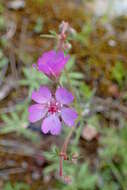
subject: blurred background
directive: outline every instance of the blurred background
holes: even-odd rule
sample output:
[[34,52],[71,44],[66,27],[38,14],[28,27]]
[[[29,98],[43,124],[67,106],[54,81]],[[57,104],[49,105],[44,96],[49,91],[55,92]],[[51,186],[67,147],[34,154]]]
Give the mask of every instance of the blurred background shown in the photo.
[[[127,0],[27,0],[0,0],[0,190],[60,190],[127,190]],[[82,113],[82,117],[80,125],[76,130],[70,145],[70,151],[79,155],[78,160],[65,163],[64,169],[66,174],[72,177],[70,186],[59,180],[57,173],[58,169],[58,158],[56,154],[56,146],[61,146],[64,139],[68,133],[67,129],[57,138],[50,135],[43,135],[40,131],[40,123],[34,124],[30,124],[27,119],[28,115],[27,111],[30,103],[31,92],[42,84],[51,83],[47,78],[32,68],[32,64],[36,63],[38,56],[54,47],[54,40],[40,37],[41,34],[48,34],[58,32],[58,26],[63,20],[67,22],[76,30],[76,34],[72,42],[71,57],[67,68],[72,86],[77,96],[79,104],[77,108]],[[61,79],[63,83],[68,84],[67,78],[63,74]]]

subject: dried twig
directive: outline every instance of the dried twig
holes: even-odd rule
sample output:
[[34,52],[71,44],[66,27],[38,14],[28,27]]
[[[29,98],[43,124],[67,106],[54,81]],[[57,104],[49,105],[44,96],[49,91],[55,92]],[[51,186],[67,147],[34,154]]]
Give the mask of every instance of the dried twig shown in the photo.
[[111,98],[104,99],[99,97],[95,97],[93,100],[93,105],[99,105],[97,106],[101,105],[102,106],[102,110],[103,112],[106,111],[113,111],[113,109],[116,113],[116,111],[121,112],[124,116],[125,117],[127,118],[127,107],[121,104],[118,100],[114,100]]
[[15,56],[12,50],[10,48],[10,55],[9,53],[10,62],[12,73],[13,76],[16,81],[18,80],[18,72],[16,68],[16,63]]
[[11,174],[22,173],[26,171],[26,169],[22,168],[6,168],[8,169],[4,169],[0,170],[0,179],[3,178],[4,179],[9,178],[7,177]]
[[12,39],[16,32],[16,23],[12,21],[9,21],[7,24],[7,30],[6,35],[5,33],[2,37],[7,40],[8,40]]
[[6,74],[8,68],[8,64],[6,64],[2,69],[0,77],[0,86],[1,86],[4,80],[4,78]]
[[8,77],[6,80],[5,84],[4,84],[2,88],[1,86],[0,95],[0,101],[7,97],[11,90],[17,86],[17,81],[15,81],[12,77]]
[[12,140],[6,140],[8,139],[4,140],[2,140],[4,139],[0,140],[0,146],[5,148],[1,150],[5,152],[7,152],[11,154],[15,154],[23,156],[26,156],[35,157],[35,155],[41,155],[42,157],[42,151],[38,150],[37,147],[31,146],[29,146],[25,144],[20,142],[20,144],[18,141]]

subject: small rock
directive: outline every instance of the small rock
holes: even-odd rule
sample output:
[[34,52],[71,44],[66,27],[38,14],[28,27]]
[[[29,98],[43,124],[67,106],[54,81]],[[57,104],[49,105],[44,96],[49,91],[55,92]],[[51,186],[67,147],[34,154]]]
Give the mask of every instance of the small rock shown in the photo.
[[109,46],[114,47],[116,46],[116,41],[114,40],[109,40],[108,42]]
[[40,175],[38,172],[33,172],[32,174],[32,178],[33,180],[37,180],[40,179],[41,176]]
[[88,141],[90,141],[94,139],[96,137],[97,137],[98,132],[97,132],[96,128],[89,125],[88,125],[85,127],[84,128],[82,132],[82,136],[81,134],[82,138],[83,138]]
[[9,9],[17,10],[22,9],[25,7],[25,1],[23,0],[14,0],[10,2],[9,2],[7,6],[8,6]]
[[44,183],[49,183],[51,179],[51,176],[50,175],[46,175],[43,177]]
[[119,91],[118,86],[115,84],[113,84],[109,86],[108,91],[111,97],[112,96],[116,98],[118,98],[120,94]]

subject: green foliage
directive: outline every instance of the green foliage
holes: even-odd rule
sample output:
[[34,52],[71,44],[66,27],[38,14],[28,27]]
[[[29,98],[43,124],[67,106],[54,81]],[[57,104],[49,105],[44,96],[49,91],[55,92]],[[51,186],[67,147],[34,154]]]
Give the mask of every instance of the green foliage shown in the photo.
[[[66,185],[62,183],[59,184],[59,188],[63,190],[74,190],[72,189],[79,190],[93,190],[95,187],[97,183],[98,176],[95,172],[91,173],[88,166],[87,161],[86,163],[78,164],[80,163],[74,164],[72,163],[71,158],[71,152],[69,155],[70,161],[64,161],[64,167],[63,165],[64,175],[66,175],[66,174],[72,178],[72,180],[71,184],[67,185]],[[59,156],[59,151],[56,147],[52,147],[52,148],[51,152],[45,152],[44,155],[47,160],[51,162],[51,164],[44,169],[46,170],[43,171],[46,176],[50,173],[53,172],[58,172],[59,164],[59,159],[58,154]]]
[[78,32],[75,38],[75,39],[81,43],[86,44],[87,46],[89,39],[89,37],[91,33],[93,30],[93,25],[91,21],[89,22],[88,20],[87,24],[86,22],[82,28],[82,30],[79,34]]
[[43,152],[43,154],[46,159],[47,160],[52,163],[53,164],[51,164],[45,168],[43,172],[44,172],[44,175],[48,175],[49,173],[58,171],[59,163],[59,159],[58,154],[59,156],[59,151],[57,147],[56,146],[52,146],[50,151],[46,152]]
[[83,74],[79,72],[74,70],[75,68],[75,57],[71,57],[66,66],[66,68],[62,75],[60,79],[60,83],[64,85],[64,84],[67,85],[68,85],[69,82],[74,88],[75,88],[81,85],[82,83],[83,78],[84,78]]
[[9,182],[8,182],[4,185],[3,190],[30,190],[29,184],[28,186],[27,184],[20,182],[18,182],[14,184],[12,184]]
[[74,167],[73,168],[70,173],[72,174],[73,178],[72,177],[72,182],[71,184],[66,186],[64,184],[61,189],[64,190],[85,190],[83,189],[87,190],[91,190],[95,189],[98,177],[97,175],[93,174],[89,171],[88,165],[87,163],[83,163],[85,164],[78,165]]
[[33,3],[37,3],[41,5],[46,1],[44,0],[35,0],[37,1],[33,0]]
[[118,83],[120,87],[122,87],[123,81],[123,80],[126,76],[127,73],[123,66],[123,63],[121,62],[117,62],[115,65],[115,66],[112,71],[112,78],[115,79],[117,83]]
[[92,98],[93,92],[88,85],[84,82],[85,83],[82,83],[80,87],[80,91],[81,95],[85,98],[84,99],[88,101],[89,99],[90,101],[91,96]]
[[[72,164],[71,160],[69,161],[65,161],[64,164],[64,171],[66,176],[66,174],[71,177],[72,177],[72,183],[70,185],[66,185],[62,183],[60,185],[59,183],[59,188],[63,190],[74,190],[72,189],[78,190],[82,190],[86,189],[87,190],[91,190],[95,188],[97,181],[98,177],[97,174],[93,173],[90,172],[89,168],[87,163],[77,164]],[[59,165],[59,161],[58,152],[59,152],[56,147],[55,149],[53,146],[52,152],[47,152],[43,155],[45,156],[47,160],[48,160],[53,164],[51,164],[45,168],[44,173],[46,175],[47,175],[52,172],[58,172]]]
[[[111,128],[109,129],[103,130],[103,138],[101,138],[101,142],[104,147],[104,148],[99,151],[100,156],[101,160],[100,169],[101,176],[103,183],[102,187],[105,189],[105,187],[111,187],[112,190],[114,186],[115,186],[118,190],[120,186],[123,190],[126,190],[127,184],[127,156],[126,152],[127,142],[127,126],[126,123],[122,129],[115,129]],[[112,179],[115,178],[115,181]]]
[[2,3],[0,1],[0,14],[4,12],[4,7]]
[[0,45],[4,47],[8,46],[7,45],[7,40],[3,35],[0,39]]
[[35,25],[34,28],[35,33],[41,33],[43,30],[43,21],[42,17],[38,17]]
[[6,23],[4,17],[2,16],[0,16],[0,31],[4,30],[6,25],[4,24]]
[[24,79],[21,79],[19,82],[20,85],[23,86],[27,86],[29,89],[29,95],[31,95],[31,93],[34,89],[38,89],[40,85],[47,84],[49,81],[49,79],[44,75],[40,72],[39,72],[34,68],[24,68],[23,71],[24,75]]
[[23,103],[25,104],[17,105],[16,111],[9,114],[10,115],[5,114],[1,115],[1,118],[4,123],[3,127],[0,129],[0,133],[3,134],[14,132],[16,132],[16,133],[21,135],[21,134],[25,136],[25,137],[30,139],[32,140],[36,140],[38,138],[37,134],[36,134],[28,129],[27,130],[28,123],[29,125],[28,120],[28,109],[27,111],[28,107],[28,104],[27,103]]

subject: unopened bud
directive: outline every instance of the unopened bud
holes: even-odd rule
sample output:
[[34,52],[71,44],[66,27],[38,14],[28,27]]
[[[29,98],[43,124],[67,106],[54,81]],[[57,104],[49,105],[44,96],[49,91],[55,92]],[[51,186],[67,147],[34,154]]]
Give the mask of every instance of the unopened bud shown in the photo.
[[69,42],[65,42],[67,43],[64,43],[64,48],[63,46],[64,50],[69,50],[73,47],[72,46]]
[[69,33],[72,37],[76,35],[76,30],[74,28],[70,27],[69,27],[68,31]]
[[72,156],[72,161],[75,165],[77,162],[77,158],[78,160],[79,154],[77,153],[73,153]]
[[71,184],[72,182],[72,180],[70,176],[64,176],[64,182],[67,184]]
[[62,21],[62,22],[59,26],[59,32],[62,33],[66,33],[68,29],[69,26],[68,22]]

